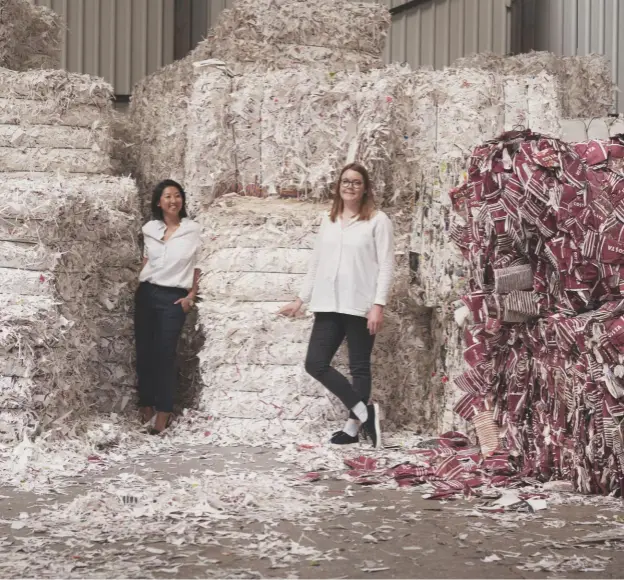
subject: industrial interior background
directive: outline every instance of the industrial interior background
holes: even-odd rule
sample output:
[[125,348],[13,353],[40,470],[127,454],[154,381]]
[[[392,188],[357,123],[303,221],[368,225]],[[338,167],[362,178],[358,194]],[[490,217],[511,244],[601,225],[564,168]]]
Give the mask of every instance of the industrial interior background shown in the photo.
[[[506,54],[536,50],[548,50],[560,55],[606,54],[610,60],[614,79],[620,87],[624,86],[624,40],[619,42],[618,31],[624,31],[624,2],[617,0],[380,0],[391,9],[393,22],[385,53],[386,62],[407,62],[414,67],[425,65],[441,68],[450,64],[458,57],[484,51]],[[62,66],[68,70],[101,76],[112,83],[121,101],[131,94],[133,85],[144,76],[186,55],[206,34],[216,21],[221,11],[231,5],[233,0],[29,0],[34,3],[52,8],[64,18],[67,28],[62,55]],[[624,100],[618,93],[616,110],[624,113]]]

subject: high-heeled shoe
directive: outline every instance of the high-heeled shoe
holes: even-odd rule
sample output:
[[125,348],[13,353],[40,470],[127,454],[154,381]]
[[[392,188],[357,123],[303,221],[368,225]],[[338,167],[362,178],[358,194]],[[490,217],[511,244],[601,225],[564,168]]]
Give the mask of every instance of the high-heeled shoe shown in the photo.
[[139,407],[139,418],[143,426],[151,422],[155,415],[155,411],[153,407]]
[[[159,435],[166,431],[169,427],[173,421],[173,413],[169,413],[164,428],[160,430],[156,429],[155,426],[150,426],[150,427],[149,431],[150,435]],[[156,416],[156,418],[158,414],[157,412]]]

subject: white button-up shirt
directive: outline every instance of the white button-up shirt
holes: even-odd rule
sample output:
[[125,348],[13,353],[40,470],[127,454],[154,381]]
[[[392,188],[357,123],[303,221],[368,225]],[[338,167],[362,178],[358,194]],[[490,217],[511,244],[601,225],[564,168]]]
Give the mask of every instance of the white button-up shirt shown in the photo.
[[313,312],[335,312],[365,317],[374,304],[385,306],[392,283],[394,268],[394,252],[393,229],[391,221],[385,213],[379,211],[369,220],[359,220],[352,218],[344,227],[341,218],[332,223],[328,215],[324,216],[304,284],[298,297],[304,302],[309,302],[309,310]]
[[200,225],[188,218],[183,218],[178,228],[167,241],[163,240],[166,229],[165,223],[160,220],[153,220],[144,225],[142,229],[144,236],[145,255],[147,262],[140,273],[139,280],[161,286],[188,289],[192,288],[194,271],[196,267],[200,242]]

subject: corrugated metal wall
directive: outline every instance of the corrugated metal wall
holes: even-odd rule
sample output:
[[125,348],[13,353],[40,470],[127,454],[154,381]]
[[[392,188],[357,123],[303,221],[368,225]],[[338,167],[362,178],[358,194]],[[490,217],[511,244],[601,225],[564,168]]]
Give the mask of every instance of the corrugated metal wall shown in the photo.
[[222,10],[231,6],[234,0],[176,0],[176,36],[175,53],[176,59],[183,57],[199,43],[206,35],[208,30],[216,24],[219,15]]
[[[412,67],[423,66],[432,66],[438,69],[449,65],[457,58],[478,52],[487,51],[503,54],[510,52],[511,13],[509,0],[430,0],[417,3],[413,7],[394,15],[385,55],[386,62],[408,62]],[[391,9],[407,3],[403,0],[382,0]]]
[[[620,86],[620,91],[624,90],[624,39],[619,39],[619,32],[624,32],[624,1],[620,0],[514,0],[513,9],[514,28],[512,45],[514,52],[525,52],[531,50],[541,50],[550,51],[556,54],[570,56],[594,53],[605,54],[610,60],[614,81]],[[620,92],[617,96],[617,110],[624,113],[624,97]]]
[[62,53],[62,67],[68,70],[102,76],[114,86],[116,94],[125,95],[130,93],[135,82],[174,60],[175,0],[29,0],[35,4],[49,7],[62,16],[68,26]]
[[[51,8],[63,17],[68,27],[62,53],[62,66],[68,70],[101,76],[113,84],[117,95],[128,95],[137,81],[161,67],[183,57],[201,40],[216,22],[221,11],[231,6],[234,0],[29,0],[33,3]],[[427,0],[393,17],[393,23],[386,47],[385,62],[409,62],[412,66],[431,65],[439,68],[449,64],[458,57],[478,51],[489,50],[500,53],[508,52],[510,23],[507,5],[511,0]],[[391,9],[403,4],[406,0],[380,0]]]
[[[563,55],[586,54],[593,52],[605,53],[611,60],[613,76],[624,91],[624,39],[619,41],[618,32],[624,29],[624,0],[423,0],[394,15],[385,53],[386,62],[407,62],[414,67],[427,65],[439,68],[450,64],[458,57],[486,50],[501,54],[533,50],[547,50]],[[129,94],[136,81],[189,52],[216,22],[222,10],[232,5],[233,0],[29,0],[36,4],[50,7],[63,17],[68,26],[62,54],[62,66],[69,70],[102,76],[114,85],[116,94]],[[405,0],[380,0],[392,9],[409,2]],[[624,111],[624,93],[618,96],[618,110]]]

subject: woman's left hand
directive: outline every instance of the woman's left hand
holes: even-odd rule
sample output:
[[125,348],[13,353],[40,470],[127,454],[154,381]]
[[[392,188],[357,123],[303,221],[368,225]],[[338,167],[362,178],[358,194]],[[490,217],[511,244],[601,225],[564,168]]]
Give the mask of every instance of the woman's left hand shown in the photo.
[[190,312],[192,308],[191,302],[193,298],[189,296],[176,300],[175,304],[181,304],[183,311],[186,313]]
[[367,327],[371,335],[376,335],[381,329],[383,324],[384,314],[384,307],[380,305],[375,304],[368,313],[367,318],[368,320]]

